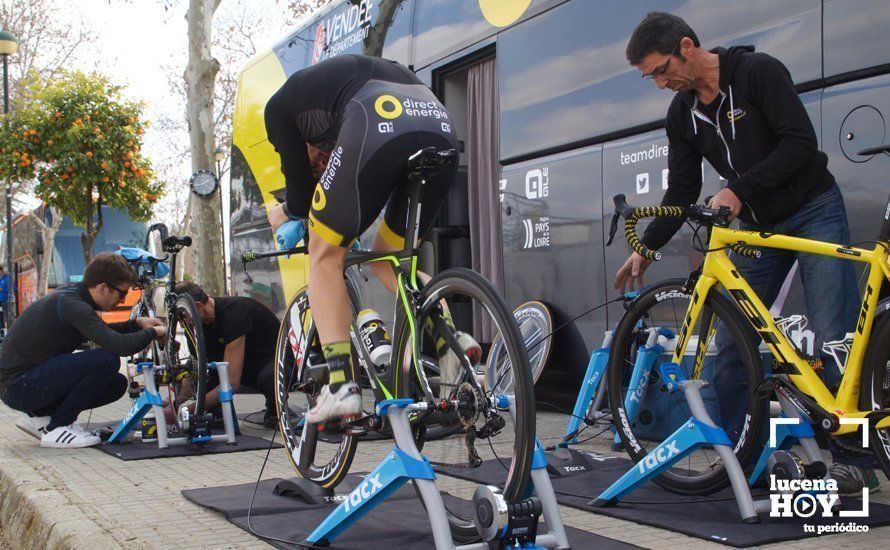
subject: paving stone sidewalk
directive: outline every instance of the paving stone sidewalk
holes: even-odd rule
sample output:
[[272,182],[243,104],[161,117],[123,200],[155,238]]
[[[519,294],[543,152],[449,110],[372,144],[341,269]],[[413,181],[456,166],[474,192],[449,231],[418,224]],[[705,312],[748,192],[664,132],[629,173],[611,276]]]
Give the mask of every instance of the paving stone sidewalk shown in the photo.
[[[0,404],[0,522],[12,547],[83,548],[94,550],[105,548],[268,548],[267,544],[227,522],[222,516],[195,505],[180,495],[182,489],[255,482],[266,452],[260,451],[124,462],[94,449],[60,450],[40,448],[38,442],[13,426],[18,414]],[[565,524],[646,548],[703,548],[720,546],[684,535],[561,506]],[[781,548],[886,548],[890,527],[882,527],[865,534],[843,534],[781,544]],[[391,448],[391,441],[363,442],[351,470],[370,471]],[[552,444],[565,429],[566,416],[541,412],[538,416],[538,432],[545,445]],[[293,473],[286,454],[280,449],[271,452],[263,477],[291,477]],[[129,403],[125,400],[92,412],[91,422],[115,421],[124,415]],[[238,395],[235,403],[240,413],[262,409],[261,396]],[[875,502],[890,503],[890,483],[881,475],[884,491],[872,495]],[[589,449],[608,453],[608,438],[604,436],[589,442]],[[270,437],[271,431],[251,428],[249,424],[242,423],[243,432]],[[78,420],[87,422],[87,413]]]

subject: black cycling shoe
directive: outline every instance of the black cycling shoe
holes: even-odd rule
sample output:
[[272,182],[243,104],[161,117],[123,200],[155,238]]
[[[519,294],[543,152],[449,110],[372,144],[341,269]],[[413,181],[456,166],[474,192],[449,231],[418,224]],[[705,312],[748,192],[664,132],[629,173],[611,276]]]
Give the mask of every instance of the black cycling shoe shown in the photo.
[[278,424],[278,418],[274,411],[270,411],[269,409],[264,410],[263,422],[263,426],[268,429],[275,429]]

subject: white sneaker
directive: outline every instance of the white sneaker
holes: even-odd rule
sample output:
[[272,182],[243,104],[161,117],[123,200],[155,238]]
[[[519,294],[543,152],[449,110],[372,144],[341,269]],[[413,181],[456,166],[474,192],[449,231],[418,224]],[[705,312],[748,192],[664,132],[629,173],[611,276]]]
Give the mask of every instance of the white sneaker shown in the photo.
[[43,429],[50,423],[50,416],[38,417],[32,416],[24,412],[15,422],[16,427],[17,427],[26,433],[40,440],[44,432]]
[[332,394],[328,385],[323,386],[317,398],[315,406],[308,411],[305,416],[305,422],[313,424],[320,424],[332,419],[345,418],[356,418],[362,413],[362,405],[360,389],[354,382],[348,382],[341,385],[337,392]]
[[58,427],[42,435],[41,440],[41,447],[56,448],[78,448],[94,446],[101,443],[101,438],[88,433],[80,426],[73,424],[69,426]]
[[[453,388],[453,382],[456,380],[461,368],[461,364],[460,360],[454,352],[449,348],[445,355],[439,358],[440,382],[440,398],[446,398]],[[475,367],[481,363],[482,355],[481,345],[469,334],[457,330],[454,335],[458,343],[464,351],[471,365]]]

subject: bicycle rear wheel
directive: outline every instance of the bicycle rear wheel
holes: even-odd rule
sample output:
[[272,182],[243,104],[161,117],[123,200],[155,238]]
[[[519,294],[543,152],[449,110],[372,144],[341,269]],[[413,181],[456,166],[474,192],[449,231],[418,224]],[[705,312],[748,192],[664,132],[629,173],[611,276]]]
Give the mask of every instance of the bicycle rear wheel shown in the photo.
[[[316,396],[323,386],[324,375],[327,368],[309,306],[308,287],[304,287],[293,298],[289,304],[281,324],[275,350],[276,388],[275,394],[279,425],[290,461],[299,476],[326,488],[335,487],[344,479],[349,470],[356,451],[357,437],[347,434],[328,434],[319,432],[316,425],[305,425],[303,416],[314,405]],[[354,311],[358,304],[358,295],[351,281],[346,279],[347,288]],[[345,374],[349,380],[358,380],[358,360],[353,352],[352,371]]]
[[[534,394],[526,349],[515,319],[495,289],[479,273],[458,268],[447,270],[431,280],[424,288],[413,339],[410,323],[402,323],[395,346],[394,365],[399,365],[402,373],[402,395],[410,395],[418,399],[440,399],[458,400],[466,406],[463,410],[447,415],[431,415],[420,422],[438,421],[436,425],[428,425],[426,429],[446,433],[457,432],[452,436],[425,442],[424,454],[437,469],[447,468],[450,475],[460,476],[491,460],[504,480],[491,479],[489,484],[498,486],[509,503],[526,498],[535,439]],[[478,539],[471,496],[477,485],[448,476],[438,476],[436,484],[440,492],[463,499],[443,498],[454,539],[460,543]],[[435,345],[428,355],[438,358],[439,381],[435,389],[428,381],[422,363],[413,361],[414,355],[421,356],[421,332],[426,332]],[[497,356],[486,361],[482,350],[490,350],[492,342],[500,337],[503,343],[494,352]],[[494,405],[501,397],[512,402],[512,413]],[[441,302],[447,303],[454,327],[446,322]],[[467,334],[481,345],[466,354],[464,348],[470,343]],[[450,349],[454,356],[436,352]],[[509,377],[511,384],[501,383]]]
[[172,408],[178,425],[182,426],[187,420],[181,410],[182,406],[194,403],[194,415],[199,416],[205,413],[205,399],[207,391],[207,365],[202,322],[193,298],[189,295],[183,294],[176,297],[173,309],[168,315],[170,326],[168,330],[169,337],[165,347],[169,370],[169,385]]
[[[882,410],[890,408],[890,314],[885,314],[876,324],[871,333],[861,375],[860,410],[866,411],[873,410]],[[872,452],[885,475],[890,475],[890,429],[876,429],[870,427],[870,436],[869,443]],[[869,426],[875,425],[882,417],[878,416],[869,420]]]
[[[684,280],[672,279],[652,286],[637,297],[619,322],[614,335],[607,378],[610,407],[613,413],[613,422],[625,450],[634,462],[639,462],[693,416],[683,392],[666,393],[658,369],[662,363],[671,362],[691,297],[683,291]],[[690,336],[680,366],[688,379],[704,379],[710,384],[701,392],[706,408],[713,421],[726,431],[734,445],[735,452],[743,469],[755,459],[762,443],[761,434],[767,411],[766,395],[759,390],[764,378],[763,367],[756,340],[733,303],[720,292],[711,290],[695,326],[688,327]],[[675,493],[693,495],[710,494],[728,485],[729,481],[723,462],[712,448],[699,448],[653,480],[660,486]],[[697,363],[701,372],[695,374]]]

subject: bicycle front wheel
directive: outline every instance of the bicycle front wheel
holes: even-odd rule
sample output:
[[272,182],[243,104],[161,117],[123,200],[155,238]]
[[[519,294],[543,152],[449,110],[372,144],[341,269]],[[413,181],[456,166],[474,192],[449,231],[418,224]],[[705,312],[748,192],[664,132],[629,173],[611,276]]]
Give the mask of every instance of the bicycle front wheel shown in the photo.
[[[639,462],[689,420],[693,415],[683,390],[667,394],[658,368],[662,363],[671,362],[684,324],[691,296],[683,291],[684,280],[672,279],[652,286],[637,297],[619,322],[613,337],[608,375],[608,394],[615,427],[625,450],[634,462]],[[760,391],[764,378],[762,360],[752,332],[734,304],[719,291],[711,290],[696,324],[688,327],[689,335],[680,366],[687,380],[702,379],[708,383],[701,393],[707,411],[714,423],[728,434],[743,469],[752,462],[762,446],[761,434],[767,411],[766,395]],[[672,492],[691,495],[710,494],[728,485],[729,479],[722,461],[712,448],[703,447],[691,453],[654,479],[655,483]]]
[[[324,374],[327,368],[309,306],[308,287],[304,287],[293,298],[289,304],[281,324],[275,350],[275,392],[279,426],[290,461],[299,476],[326,488],[337,486],[347,475],[356,451],[357,438],[349,434],[328,434],[319,432],[316,425],[307,425],[304,421],[304,414],[314,405],[316,396],[323,386]],[[357,293],[351,280],[345,279],[353,309],[357,307]],[[353,352],[352,371],[345,374],[349,380],[358,380],[358,360]]]
[[[478,273],[465,269],[456,268],[447,270],[434,278],[422,290],[423,298],[414,327],[412,318],[402,324],[395,346],[394,365],[398,365],[402,374],[402,395],[410,395],[418,399],[444,399],[460,401],[462,410],[447,415],[433,414],[423,420],[429,433],[434,430],[451,436],[425,442],[424,454],[437,469],[458,477],[471,474],[469,469],[489,466],[497,472],[488,484],[499,486],[507,502],[517,502],[526,497],[534,445],[535,424],[533,384],[524,341],[513,316],[493,286]],[[442,493],[452,533],[456,541],[467,542],[478,538],[474,523],[472,496],[477,485],[453,477],[439,476],[435,484]],[[438,358],[435,368],[426,368],[422,361],[413,361],[423,356]],[[426,373],[436,370],[439,375],[431,382]],[[503,342],[494,348],[490,345],[496,341]],[[485,358],[486,351],[497,356]]]

